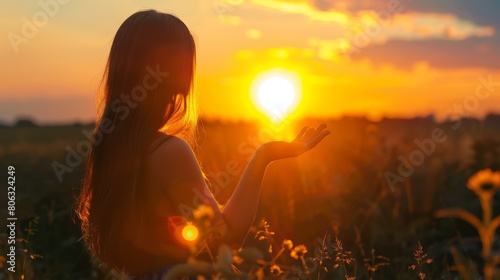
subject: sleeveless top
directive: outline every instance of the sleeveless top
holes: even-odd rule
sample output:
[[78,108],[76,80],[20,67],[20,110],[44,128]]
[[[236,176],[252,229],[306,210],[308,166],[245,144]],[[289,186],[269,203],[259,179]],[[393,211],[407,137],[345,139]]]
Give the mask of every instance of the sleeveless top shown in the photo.
[[[161,280],[177,265],[164,265],[148,272],[137,275],[129,275],[129,280]],[[170,135],[161,133],[163,134],[150,145],[147,151],[147,155],[149,155],[153,152],[165,142],[174,136]],[[179,216],[174,216],[167,218],[171,234],[173,234],[174,229],[172,228],[179,225],[184,218],[185,217]],[[131,244],[130,243],[129,247],[138,254],[136,255],[142,255],[143,259],[141,260],[147,262],[152,260],[153,255],[147,252],[145,252]],[[183,279],[192,280],[196,280],[197,278],[195,275],[190,277],[186,277]]]
[[151,144],[148,148],[147,153],[148,155],[152,153],[155,150],[162,144],[169,139],[173,137],[172,135],[163,134],[162,132],[162,135]]
[[[162,280],[175,265],[165,265],[163,266],[140,275],[129,275],[128,280]],[[166,141],[173,137],[172,135],[167,135],[162,133],[160,137],[159,137],[148,147],[146,156],[151,154],[153,152]],[[134,250],[134,248],[139,255],[146,254],[142,257],[150,256],[150,254],[143,252],[138,253],[141,250],[130,244],[129,248]],[[169,225],[173,224],[177,217],[178,216],[170,217],[168,221]],[[187,279],[197,279],[195,277]],[[176,225],[179,221],[175,221]],[[169,220],[172,219],[172,221]]]

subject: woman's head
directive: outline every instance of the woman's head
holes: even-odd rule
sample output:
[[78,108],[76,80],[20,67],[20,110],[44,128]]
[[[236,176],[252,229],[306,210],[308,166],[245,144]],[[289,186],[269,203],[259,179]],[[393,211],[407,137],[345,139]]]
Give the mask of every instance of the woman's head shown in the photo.
[[136,181],[140,183],[140,170],[148,145],[159,130],[182,136],[189,141],[193,140],[196,121],[191,95],[195,62],[195,46],[193,38],[185,24],[175,16],[151,10],[134,13],[120,26],[113,41],[104,77],[104,89],[94,135],[93,144],[87,157],[86,171],[81,193],[76,203],[76,212],[81,221],[82,230],[87,247],[104,263],[115,268],[120,268],[114,255],[125,242],[124,229],[130,223],[141,224],[144,218],[142,194]]
[[111,111],[110,116],[125,118],[124,108],[119,113],[117,101],[131,109],[139,108],[136,110],[129,110],[132,117],[136,116],[145,121],[156,130],[163,128],[167,125],[173,125],[184,119],[186,113],[189,109],[188,99],[192,88],[195,59],[195,44],[193,38],[185,24],[175,16],[151,10],[134,13],[120,27],[117,32],[112,45],[105,75],[105,83],[104,112]]

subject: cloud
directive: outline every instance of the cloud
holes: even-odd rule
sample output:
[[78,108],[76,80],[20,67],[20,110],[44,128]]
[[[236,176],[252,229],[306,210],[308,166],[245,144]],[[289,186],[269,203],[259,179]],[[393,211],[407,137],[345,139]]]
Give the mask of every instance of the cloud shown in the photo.
[[360,0],[356,1],[342,0],[311,0],[307,1],[302,2],[308,2],[311,6],[320,11],[339,10],[347,12],[353,12],[363,10],[372,10],[376,9],[377,10],[386,8],[390,2],[400,2],[397,0]]
[[298,1],[294,0],[290,1],[274,0],[251,0],[252,3],[258,5],[271,9],[277,10],[284,13],[303,15],[308,17],[312,20],[328,22],[335,22],[341,24],[345,24],[349,20],[349,16],[342,11],[330,10],[326,11],[318,10],[314,7],[310,5],[309,1]]
[[258,29],[251,28],[246,30],[246,36],[251,39],[260,39],[262,35],[262,32]]
[[[495,28],[491,26],[480,25],[453,14],[428,12],[408,12],[406,7],[398,0],[380,1],[359,1],[354,4],[346,1],[316,0],[250,0],[253,4],[286,14],[301,15],[306,17],[312,22],[320,22],[317,28],[325,30],[324,35],[312,35],[307,44],[307,47],[313,49],[316,57],[325,60],[337,62],[344,59],[350,60],[353,53],[359,53],[362,49],[372,45],[382,45],[392,41],[414,41],[439,40],[460,41],[472,38],[494,37]],[[342,31],[334,36],[328,31],[332,26],[323,24],[328,23],[340,27]]]
[[452,14],[423,12],[406,12],[401,2],[397,0],[383,1],[361,1],[356,3],[357,8],[363,7],[367,9],[354,11],[353,5],[346,1],[318,0],[252,0],[252,3],[285,13],[302,15],[307,17],[312,21],[318,21],[338,24],[344,27],[347,39],[362,32],[367,34],[372,43],[383,43],[393,39],[413,40],[436,39],[463,40],[473,37],[490,37],[494,35],[495,31],[494,27],[479,25]]
[[500,58],[497,54],[500,50],[497,44],[488,43],[486,39],[482,38],[472,38],[459,44],[453,41],[444,40],[400,41],[395,40],[382,45],[372,45],[362,49],[359,53],[353,52],[351,58],[353,61],[364,60],[368,59],[376,64],[388,63],[402,69],[409,68],[415,63],[419,61],[427,61],[429,65],[435,68],[472,68],[481,69],[500,70]]
[[421,39],[437,38],[441,39],[458,40],[464,40],[473,37],[490,37],[494,35],[495,29],[490,26],[479,26],[469,21],[463,20],[454,15],[447,14],[421,13],[410,13],[406,14],[399,14],[395,15],[387,31],[389,37],[420,40]]
[[276,60],[299,59],[307,59],[312,57],[313,53],[311,49],[305,49],[290,47],[283,47],[279,48],[270,48],[258,50],[249,50],[251,49],[244,50],[240,50],[236,52],[235,57],[238,61],[242,61],[246,62],[251,61],[262,61],[271,60],[278,61]]
[[220,22],[224,24],[233,25],[239,25],[241,22],[241,18],[237,16],[229,15],[220,15],[219,18]]
[[[353,14],[360,11],[377,10],[386,10],[396,6],[404,6],[406,11],[406,1],[400,0],[358,0],[354,1],[350,0],[246,0],[248,2],[280,10],[284,12],[288,12],[307,15],[318,20],[328,20],[328,17],[337,13],[349,13]],[[233,0],[225,0],[229,2]]]
[[324,60],[332,61],[336,62],[340,61],[345,60],[344,53],[351,48],[349,41],[345,39],[334,39],[330,40],[313,37],[309,40],[309,44],[315,51],[317,57]]
[[[297,55],[336,63],[348,61],[353,62],[360,59],[369,59],[378,64],[385,62],[404,68],[409,67],[418,60],[427,62],[434,67],[442,68],[455,67],[470,67],[499,68],[494,64],[499,62],[491,56],[499,50],[497,31],[500,25],[477,16],[470,16],[469,10],[461,11],[458,7],[451,5],[448,12],[442,5],[428,3],[423,8],[420,2],[416,3],[402,0],[362,0],[356,1],[334,0],[225,0],[229,4],[239,3],[231,6],[231,11],[225,16],[238,16],[241,20],[239,32],[247,39],[244,48],[258,48],[275,49],[269,53],[269,57],[291,59]],[[292,50],[285,46],[292,46],[297,50]],[[453,0],[460,4],[464,0]],[[447,3],[452,0],[439,0]]]

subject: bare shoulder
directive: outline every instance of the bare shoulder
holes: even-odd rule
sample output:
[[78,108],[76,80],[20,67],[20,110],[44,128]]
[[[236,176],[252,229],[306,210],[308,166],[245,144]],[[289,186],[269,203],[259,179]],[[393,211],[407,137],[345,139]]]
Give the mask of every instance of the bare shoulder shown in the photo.
[[162,142],[160,146],[159,145],[155,152],[157,152],[156,154],[160,153],[165,153],[179,151],[189,152],[192,153],[192,150],[189,144],[183,139],[176,136],[170,135],[163,135],[169,138],[168,139]]
[[157,177],[169,178],[169,180],[184,180],[188,177],[197,177],[197,174],[201,174],[199,165],[195,155],[190,145],[184,140],[175,136],[171,136],[168,140],[164,141],[149,155],[146,164],[150,175]]
[[170,136],[167,140],[162,142],[150,155],[149,158],[151,163],[161,164],[172,163],[176,160],[180,160],[193,157],[194,159],[194,153],[190,145],[184,140],[178,137],[174,136]]

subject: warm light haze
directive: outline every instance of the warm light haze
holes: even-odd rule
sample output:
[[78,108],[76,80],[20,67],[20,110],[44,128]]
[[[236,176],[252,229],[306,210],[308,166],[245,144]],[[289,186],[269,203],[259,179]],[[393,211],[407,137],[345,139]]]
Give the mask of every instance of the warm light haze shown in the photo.
[[313,280],[500,279],[500,4],[500,0],[13,0],[1,2],[0,17],[0,155],[4,202],[0,217],[8,226],[0,241],[0,279],[290,279]]
[[300,77],[295,73],[288,73],[283,70],[278,69],[276,70],[271,70],[260,73],[255,79],[252,86],[253,101],[256,107],[275,123],[279,123],[298,106],[300,101],[299,97],[300,85],[298,81]]
[[[298,117],[339,117],[345,115],[362,115],[374,120],[384,117],[411,117],[435,114],[438,120],[465,115],[481,117],[490,112],[500,112],[500,96],[493,93],[487,100],[467,101],[468,96],[474,96],[477,86],[500,83],[500,44],[498,15],[500,4],[496,1],[471,2],[466,0],[426,1],[373,1],[358,3],[346,1],[270,0],[104,1],[44,1],[7,1],[2,4],[0,32],[3,38],[0,48],[2,53],[0,95],[0,121],[11,122],[20,116],[31,117],[40,122],[92,121],[95,117],[95,98],[113,37],[119,25],[131,14],[138,10],[151,8],[176,14],[188,25],[195,37],[197,45],[197,73],[195,90],[199,97],[200,115],[210,119],[236,120],[240,119],[253,120],[265,114],[270,118],[273,110],[290,110]],[[281,69],[297,78],[265,74],[272,69]],[[255,79],[266,79],[258,82],[258,104],[255,100]]]

